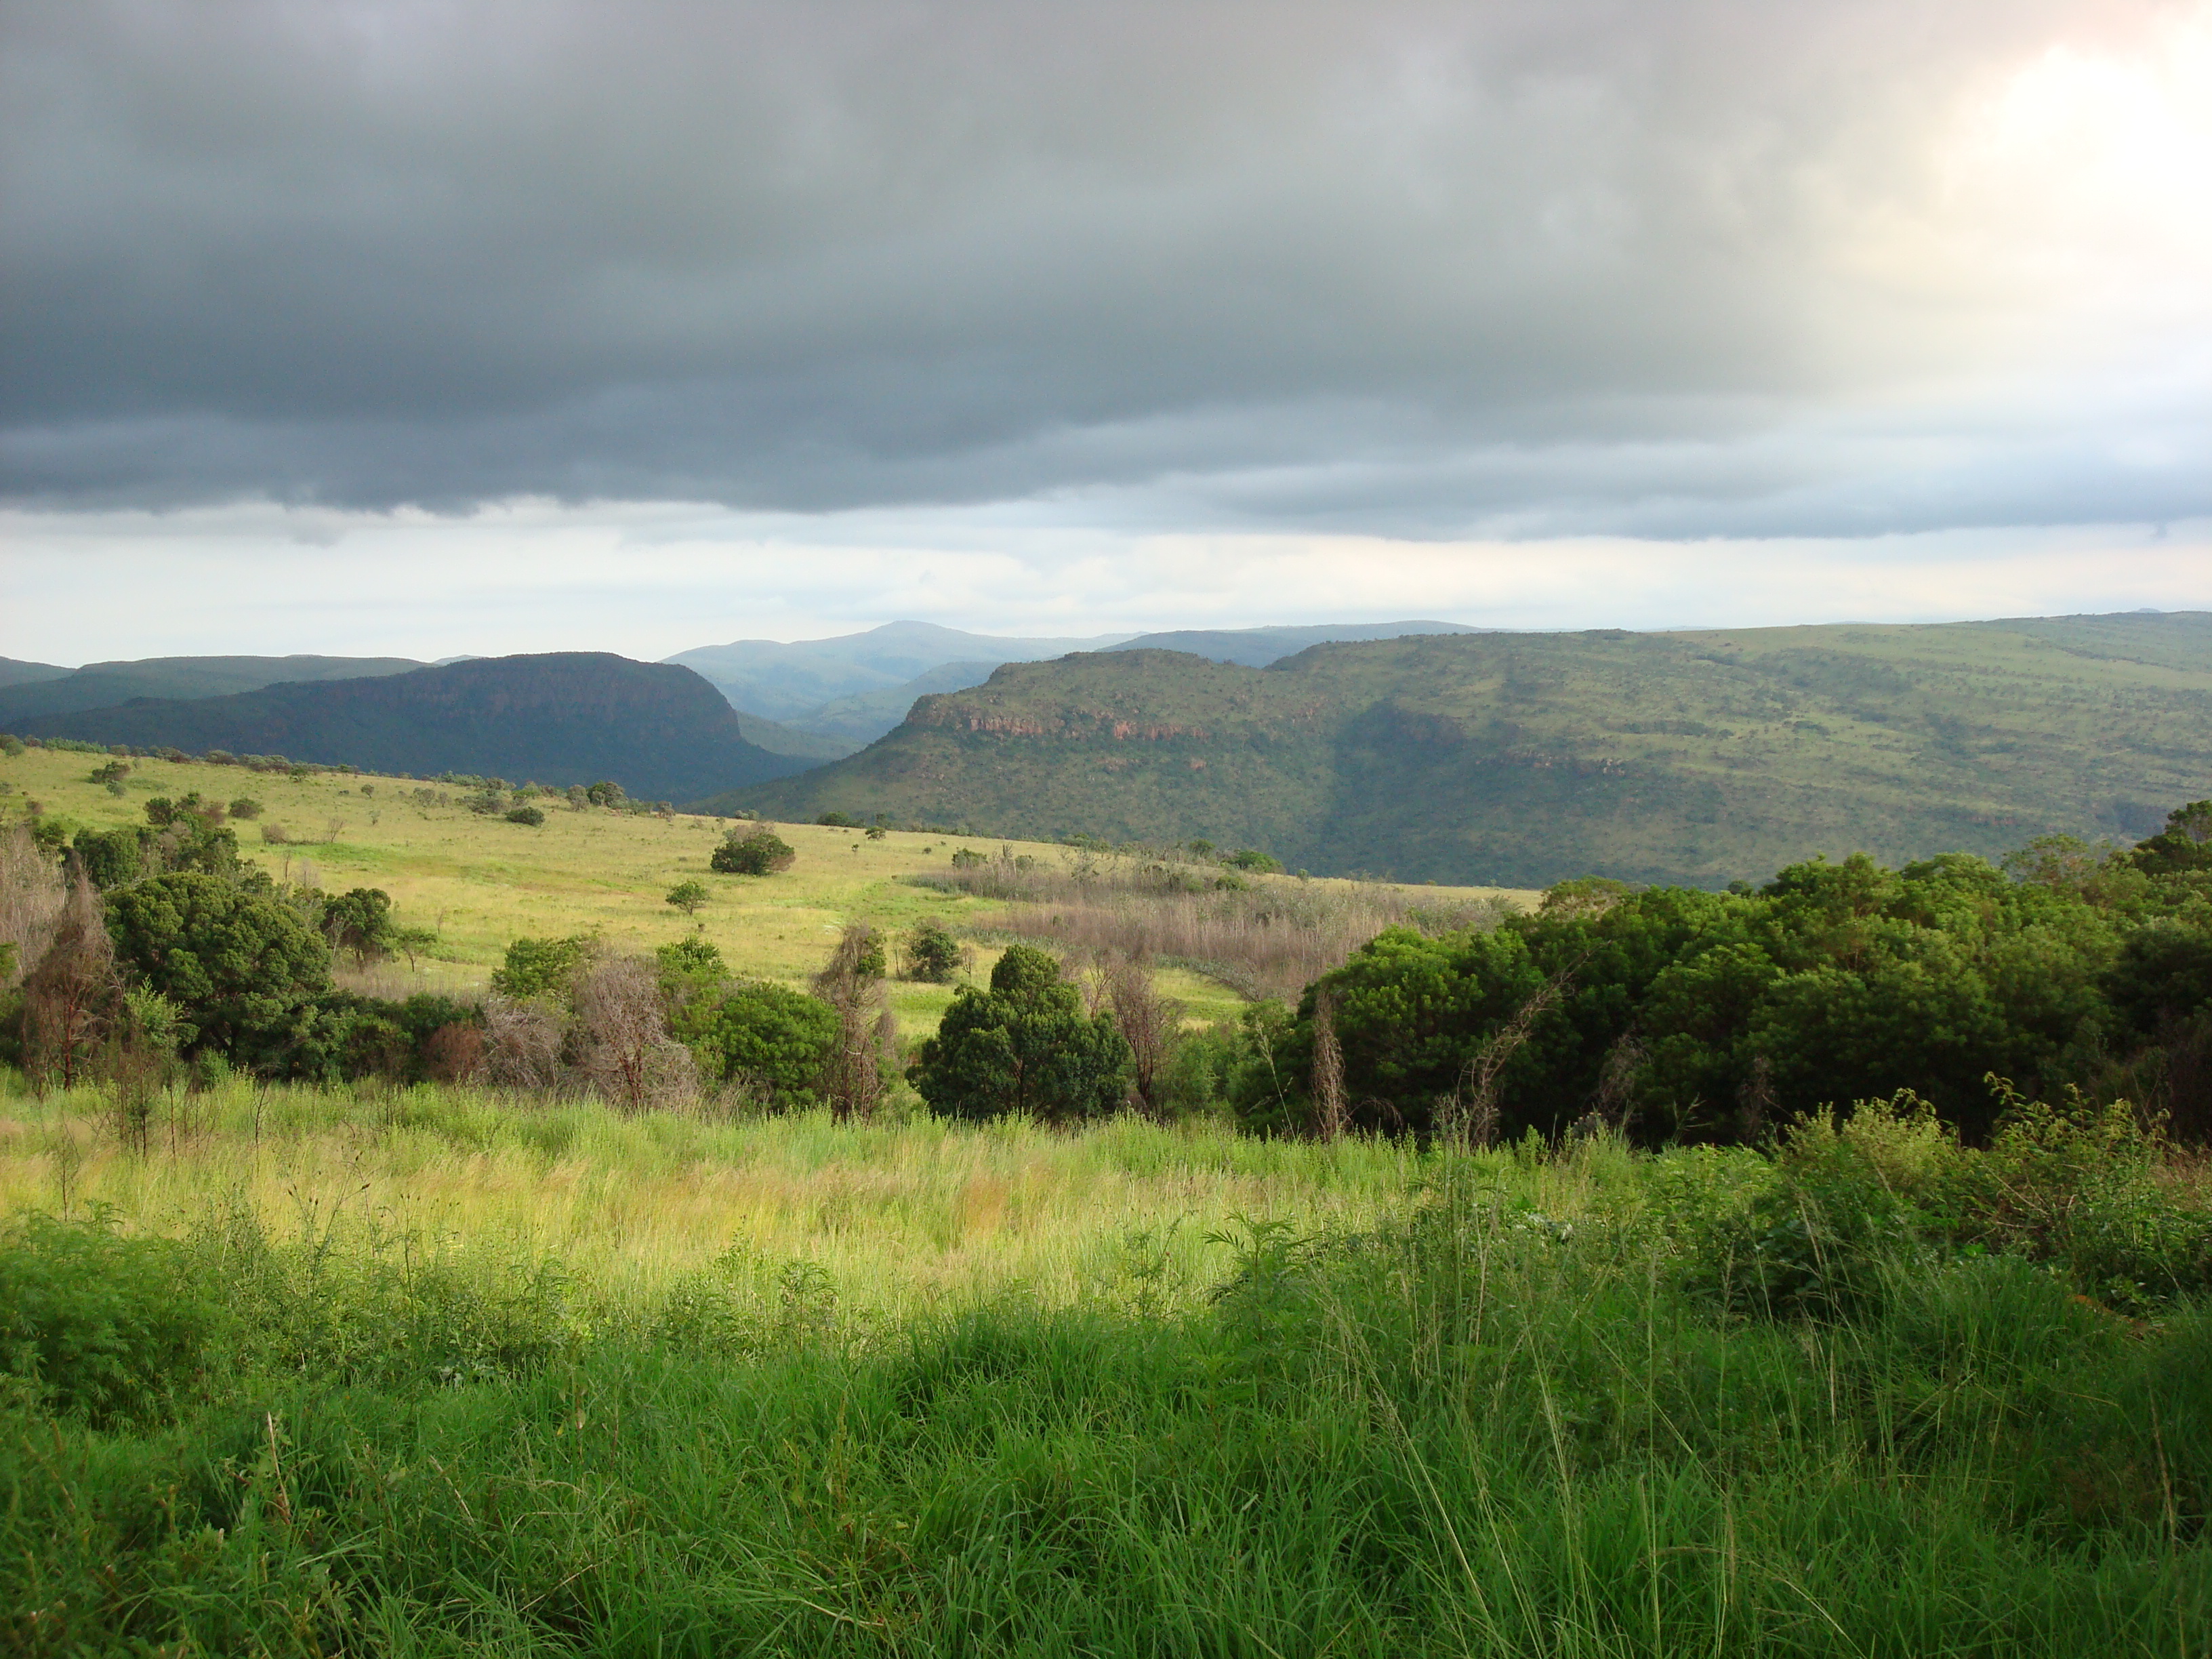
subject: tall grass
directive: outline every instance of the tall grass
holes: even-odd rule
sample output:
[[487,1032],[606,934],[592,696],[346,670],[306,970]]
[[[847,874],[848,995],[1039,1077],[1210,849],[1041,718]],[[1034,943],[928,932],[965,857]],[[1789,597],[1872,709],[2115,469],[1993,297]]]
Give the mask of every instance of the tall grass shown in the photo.
[[1516,907],[1502,893],[1474,898],[1373,884],[1244,877],[1206,860],[1076,851],[1054,860],[1003,854],[997,858],[925,878],[931,884],[1006,902],[1008,908],[992,921],[993,930],[1039,940],[1074,956],[1177,962],[1200,968],[1253,996],[1291,997],[1389,927],[1412,927],[1431,932],[1494,925]]
[[[733,1344],[695,1280],[597,1331],[562,1335],[563,1288],[514,1274],[467,1284],[429,1261],[377,1278],[343,1251],[233,1234],[172,1243],[33,1225],[0,1249],[0,1278],[20,1297],[110,1333],[98,1400],[28,1395],[0,1410],[0,1627],[21,1651],[590,1654],[1597,1655],[2198,1655],[2212,1638],[2212,1321],[2185,1308],[2137,1332],[2036,1267],[2006,1258],[1881,1257],[1881,1291],[1848,1321],[1739,1317],[1686,1285],[1680,1244],[1650,1206],[1709,1167],[1673,1169],[1600,1141],[1549,1159],[1524,1148],[1429,1164],[1409,1201],[1352,1228],[1237,1224],[1212,1295],[1148,1310],[1094,1298],[1042,1308],[1018,1286],[888,1325],[843,1326],[794,1285]],[[380,1343],[300,1349],[349,1300],[376,1305]],[[192,1387],[131,1390],[155,1354]],[[1175,1138],[1145,1129],[1121,1144],[1171,1158]],[[823,1156],[859,1133],[808,1127]]]
[[1161,1255],[1152,1282],[1196,1286],[1218,1273],[1224,1249],[1205,1240],[1242,1212],[1294,1216],[1303,1225],[1359,1225],[1400,1197],[1424,1164],[1415,1150],[1379,1142],[1334,1147],[1252,1140],[1216,1126],[1163,1130],[1124,1118],[1066,1134],[1018,1123],[947,1127],[924,1117],[846,1127],[821,1112],[720,1121],[667,1111],[626,1115],[589,1100],[552,1103],[459,1087],[319,1089],[237,1081],[205,1095],[170,1097],[153,1127],[153,1156],[135,1155],[114,1134],[110,1105],[97,1091],[0,1097],[0,1212],[111,1213],[135,1231],[183,1236],[219,1212],[243,1211],[280,1242],[321,1234],[360,1249],[369,1240],[434,1239],[506,1260],[551,1261],[616,1298],[647,1294],[737,1252],[818,1271],[843,1304],[895,1317],[1016,1285],[1038,1305],[1066,1305],[1115,1282],[1133,1248]]

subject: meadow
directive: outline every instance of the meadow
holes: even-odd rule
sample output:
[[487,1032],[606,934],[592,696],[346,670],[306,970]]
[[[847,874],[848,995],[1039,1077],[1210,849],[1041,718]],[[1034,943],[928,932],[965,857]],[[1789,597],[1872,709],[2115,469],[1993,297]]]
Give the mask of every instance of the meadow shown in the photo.
[[[2201,1655],[2212,1637],[2212,1321],[2183,1297],[2130,1320],[2081,1294],[2064,1261],[1962,1247],[1895,1203],[1926,1127],[1877,1113],[1781,1148],[1634,1152],[1607,1137],[1464,1154],[1366,1141],[1269,1143],[1121,1119],[1075,1131],[787,1118],[723,1126],[455,1091],[232,1087],[141,1156],[114,1148],[100,1095],[8,1099],[0,1158],[0,1636],[22,1654],[441,1654],[1814,1655]],[[1778,1276],[1770,1245],[1811,1242]]]
[[[1241,1133],[1218,1104],[1164,1123],[1127,1111],[1067,1127],[934,1119],[901,1086],[862,1120],[707,1091],[626,1112],[573,1089],[512,1091],[368,1072],[322,1086],[206,1067],[133,1095],[122,1066],[107,1083],[56,1088],[0,1068],[0,1650],[32,1655],[1200,1655],[1271,1659],[1413,1655],[2202,1655],[2212,1647],[2212,1166],[2122,1103],[2028,1103],[1970,1146],[1912,1095],[1777,1125],[1754,1145],[1633,1148],[1602,1120],[1504,1143]],[[238,824],[247,856],[293,884],[380,885],[439,939],[427,961],[356,971],[382,989],[479,989],[511,938],[588,933],[639,952],[692,931],[661,896],[685,876],[716,884],[702,930],[738,969],[803,982],[848,923],[943,919],[977,942],[971,976],[1013,937],[1083,954],[1143,949],[1195,1025],[1335,963],[1372,927],[1488,925],[1516,895],[1255,877],[1157,855],[789,825],[794,868],[759,883],[708,875],[716,821],[554,810],[538,829],[467,812],[453,787],[141,762],[118,797],[87,778],[94,757],[33,751],[0,761],[6,796],[95,827],[133,821],[155,794],[254,795],[285,842]],[[950,988],[898,987],[909,1033],[933,1024]]]
[[[736,972],[798,985],[821,969],[846,925],[860,921],[896,934],[930,917],[961,933],[981,933],[969,978],[987,977],[1007,902],[950,884],[958,851],[1062,870],[1082,856],[1067,847],[892,830],[874,839],[856,828],[779,823],[798,857],[788,872],[758,879],[714,874],[707,861],[730,823],[715,817],[548,810],[544,825],[532,828],[469,811],[459,787],[365,775],[281,774],[140,757],[117,796],[89,778],[103,757],[33,748],[0,761],[0,819],[36,800],[49,816],[98,830],[143,823],[146,801],[197,792],[210,800],[249,796],[264,805],[260,818],[234,824],[242,856],[280,880],[338,891],[362,885],[387,891],[403,923],[433,928],[438,942],[410,964],[395,960],[351,982],[383,996],[421,988],[463,994],[482,993],[511,939],[594,933],[615,951],[644,952],[695,932],[715,945]],[[1248,879],[1345,904],[1397,895],[1396,903],[1531,903],[1535,895],[1492,889],[1391,888],[1373,884],[1262,876]],[[1238,988],[1188,967],[1158,964],[1154,980],[1196,1022],[1232,1017],[1243,999]],[[903,1035],[927,1033],[951,999],[953,987],[893,981],[887,989]],[[664,902],[668,890],[686,878],[707,883],[714,897],[690,920]],[[275,825],[289,838],[281,845],[263,841],[262,826]]]

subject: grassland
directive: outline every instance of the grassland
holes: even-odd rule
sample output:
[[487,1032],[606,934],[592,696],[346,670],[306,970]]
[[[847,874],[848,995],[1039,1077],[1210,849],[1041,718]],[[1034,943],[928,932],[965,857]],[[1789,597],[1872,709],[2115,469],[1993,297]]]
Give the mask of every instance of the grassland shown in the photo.
[[[96,1096],[0,1103],[0,1645],[27,1655],[165,1654],[1443,1656],[2200,1656],[2212,1639],[2212,1317],[2178,1304],[2142,1324],[2114,1317],[2045,1266],[1836,1232],[1838,1164],[1814,1205],[1756,1152],[1634,1155],[1608,1140],[1464,1155],[1250,1142],[1125,1121],[1072,1134],[793,1119],[724,1127],[455,1093],[229,1091],[142,1159],[114,1152]],[[1848,1302],[1768,1305],[1754,1261],[1731,1255],[1729,1222],[1778,1200],[1790,1224],[1832,1238]]]
[[[843,927],[858,920],[897,933],[929,916],[958,930],[988,933],[1007,908],[1000,901],[916,884],[913,877],[948,872],[957,849],[1026,856],[1055,867],[1070,856],[1063,847],[892,830],[878,840],[856,830],[799,823],[777,827],[799,855],[790,872],[763,879],[714,874],[708,859],[729,824],[711,817],[679,813],[670,818],[554,808],[538,829],[474,813],[455,803],[462,790],[385,777],[324,775],[295,778],[192,763],[137,760],[119,798],[88,781],[97,758],[64,751],[32,750],[0,759],[0,813],[37,800],[48,814],[97,829],[143,822],[146,800],[196,791],[210,799],[250,795],[265,806],[259,821],[235,824],[243,856],[283,880],[311,879],[330,891],[370,885],[389,892],[404,922],[434,928],[439,942],[417,964],[421,981],[434,989],[481,991],[512,939],[596,933],[617,950],[645,951],[697,929],[738,972],[799,984],[821,968]],[[1233,1014],[1238,993],[1188,968],[1161,967],[1157,980],[1194,1020]],[[894,981],[890,1000],[906,1033],[932,1030],[953,988]],[[708,883],[714,897],[692,922],[664,902],[668,890],[687,878]],[[1424,900],[1482,901],[1496,890],[1424,892]],[[294,842],[279,847],[261,841],[261,825],[279,825]],[[996,952],[987,939],[979,945],[973,973],[986,975]],[[396,989],[410,979],[396,966],[384,971],[382,989]],[[1309,887],[1351,894],[1353,884],[1315,882]]]

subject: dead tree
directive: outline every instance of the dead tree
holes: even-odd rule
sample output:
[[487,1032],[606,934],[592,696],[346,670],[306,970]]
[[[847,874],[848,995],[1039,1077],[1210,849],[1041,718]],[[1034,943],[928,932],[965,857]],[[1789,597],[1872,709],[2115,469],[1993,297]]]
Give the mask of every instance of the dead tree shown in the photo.
[[1437,1130],[1444,1139],[1474,1149],[1486,1148],[1495,1141],[1498,1118],[1498,1091],[1501,1075],[1512,1057],[1528,1040],[1538,1020],[1560,1000],[1580,963],[1580,959],[1547,978],[1466,1062],[1455,1091],[1437,1100]]
[[23,1023],[26,1070],[40,1093],[57,1082],[64,1091],[84,1080],[97,1045],[112,1016],[119,989],[112,946],[103,922],[100,896],[73,854],[67,868],[67,897],[46,949],[25,978]]
[[884,1003],[882,980],[886,957],[881,935],[866,923],[848,925],[829,963],[811,983],[815,994],[830,1006],[837,1016],[837,1034],[824,1063],[820,1085],[835,1116],[841,1120],[870,1118],[884,1093],[884,1073],[892,1067],[896,1050],[896,1023]]
[[1316,1111],[1316,1133],[1322,1141],[1334,1141],[1341,1138],[1348,1126],[1349,1115],[1345,1087],[1343,1057],[1335,1024],[1334,995],[1325,984],[1316,988],[1313,1023],[1314,1040],[1311,1084]]

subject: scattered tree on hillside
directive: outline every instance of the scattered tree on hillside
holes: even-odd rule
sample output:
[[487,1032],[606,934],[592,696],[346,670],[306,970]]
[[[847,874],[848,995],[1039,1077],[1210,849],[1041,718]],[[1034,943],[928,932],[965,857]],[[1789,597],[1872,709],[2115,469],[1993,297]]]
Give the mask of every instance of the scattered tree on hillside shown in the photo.
[[671,888],[665,896],[665,902],[678,909],[688,917],[693,916],[710,901],[711,894],[706,884],[695,879],[687,879]]
[[950,983],[968,955],[963,946],[940,921],[926,916],[909,933],[905,948],[905,977],[911,981],[933,983]]
[[502,965],[491,975],[491,989],[500,995],[518,1000],[566,991],[574,975],[596,943],[588,934],[555,939],[520,938],[510,942],[505,951]]
[[389,896],[381,890],[355,889],[324,900],[321,925],[334,950],[351,953],[358,965],[382,960],[396,948],[398,932]]
[[732,829],[709,858],[710,868],[719,872],[764,877],[789,869],[795,861],[795,851],[765,825],[744,832]]

